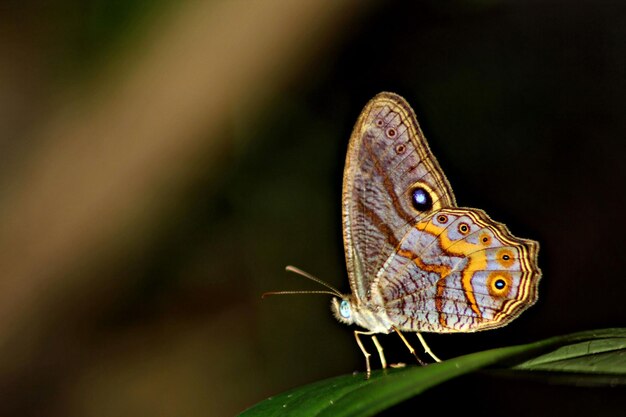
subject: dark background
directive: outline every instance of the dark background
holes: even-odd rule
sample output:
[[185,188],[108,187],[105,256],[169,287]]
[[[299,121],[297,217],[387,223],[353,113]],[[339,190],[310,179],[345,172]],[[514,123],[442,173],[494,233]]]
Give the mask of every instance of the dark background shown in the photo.
[[[350,329],[334,322],[325,296],[259,297],[266,290],[320,288],[283,270],[291,263],[348,292],[341,236],[340,193],[345,153],[352,126],[365,103],[379,91],[398,92],[410,102],[461,206],[482,208],[516,235],[540,241],[539,263],[543,272],[538,303],[505,328],[478,334],[425,335],[433,350],[442,358],[589,329],[624,326],[626,285],[623,272],[625,189],[626,3],[617,1],[523,1],[321,2],[287,6],[288,2],[105,2],[9,2],[1,6],[0,134],[0,317],[0,409],[3,415],[232,415],[270,395],[308,382],[365,368]],[[467,408],[489,415],[615,415],[624,410],[624,388],[538,377],[482,373],[445,384],[387,413],[467,412]],[[380,336],[390,362],[412,362],[399,338]]]

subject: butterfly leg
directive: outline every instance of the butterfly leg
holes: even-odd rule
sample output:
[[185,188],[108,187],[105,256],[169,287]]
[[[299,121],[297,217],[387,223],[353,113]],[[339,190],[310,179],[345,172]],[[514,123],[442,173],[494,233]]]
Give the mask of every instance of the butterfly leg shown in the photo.
[[372,335],[375,333],[371,332],[366,332],[360,331],[356,330],[358,331],[354,331],[354,333],[357,343],[365,357],[366,363],[367,376],[369,377],[371,373],[370,358],[371,354],[366,350],[359,337],[359,335]]
[[380,359],[382,368],[385,369],[387,366],[386,358],[385,358],[382,346],[380,344],[377,339],[375,335],[372,335],[371,337],[374,343],[379,354]]
[[415,350],[401,332],[395,327],[393,327],[393,330],[397,333],[409,350],[411,354],[415,357],[417,361],[420,365],[424,366],[427,364],[421,360],[417,355]]
[[422,333],[417,332],[416,334],[426,353],[432,357],[436,362],[442,362],[432,351],[421,334]]

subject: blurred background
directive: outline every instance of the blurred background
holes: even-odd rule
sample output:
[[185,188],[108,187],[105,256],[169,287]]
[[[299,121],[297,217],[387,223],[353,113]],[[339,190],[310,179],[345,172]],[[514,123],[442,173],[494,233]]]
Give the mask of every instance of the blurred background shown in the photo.
[[[269,396],[309,382],[365,368],[351,329],[335,322],[329,311],[330,300],[323,296],[259,297],[265,290],[316,289],[314,284],[283,270],[290,263],[348,292],[341,233],[340,194],[345,153],[352,126],[365,103],[379,91],[396,91],[409,101],[462,206],[480,207],[518,236],[540,240],[540,301],[505,329],[469,335],[426,335],[431,347],[442,358],[588,329],[622,326],[626,324],[624,260],[626,59],[626,3],[618,1],[330,1],[174,1],[35,0],[2,2],[0,12],[0,415],[41,416],[230,416]],[[391,411],[446,409],[463,414],[471,402],[475,411],[497,415],[614,415],[624,407],[624,387],[574,386],[551,380],[480,375],[460,378]],[[390,362],[413,362],[399,339],[393,335],[380,337]]]

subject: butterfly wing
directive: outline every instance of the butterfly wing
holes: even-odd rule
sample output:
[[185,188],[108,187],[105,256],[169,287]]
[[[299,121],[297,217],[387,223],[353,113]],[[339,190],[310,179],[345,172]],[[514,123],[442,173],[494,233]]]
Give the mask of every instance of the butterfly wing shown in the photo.
[[371,285],[386,260],[396,249],[407,232],[417,222],[438,209],[455,206],[455,199],[449,183],[431,152],[418,125],[414,112],[404,99],[394,93],[380,93],[369,102],[362,112],[354,128],[349,144],[346,161],[342,197],[342,208],[344,241],[348,273],[352,292],[358,303],[368,298]]
[[536,301],[538,284],[541,274],[536,261],[539,246],[535,241],[514,237],[504,225],[493,221],[480,209],[443,209],[418,222],[406,234],[397,251],[390,256],[378,279],[377,288],[382,297],[382,302],[390,319],[400,330],[442,332],[466,332],[490,329],[506,325]]

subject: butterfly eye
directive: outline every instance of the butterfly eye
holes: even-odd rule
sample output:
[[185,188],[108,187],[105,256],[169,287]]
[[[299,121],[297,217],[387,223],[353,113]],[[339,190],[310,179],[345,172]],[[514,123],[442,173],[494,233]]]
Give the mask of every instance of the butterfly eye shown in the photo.
[[432,199],[430,195],[424,188],[419,187],[412,190],[412,203],[414,208],[419,211],[426,211],[431,209],[433,205]]
[[503,290],[506,286],[506,282],[502,279],[497,279],[493,284],[495,289],[499,290]]
[[406,150],[406,146],[403,144],[397,145],[395,149],[397,154],[403,154]]
[[384,125],[384,121],[381,119],[377,119],[375,123],[376,123],[376,126],[381,127]]
[[445,215],[440,215],[437,217],[437,221],[442,224],[444,224],[448,222],[448,217]]
[[466,235],[470,230],[470,229],[467,223],[460,223],[458,227],[458,229],[461,234]]
[[396,129],[392,128],[388,128],[390,129],[387,129],[386,134],[388,138],[394,138],[397,134],[397,133]]
[[342,300],[340,304],[339,310],[342,317],[349,319],[351,315],[351,310],[349,302],[346,300]]

